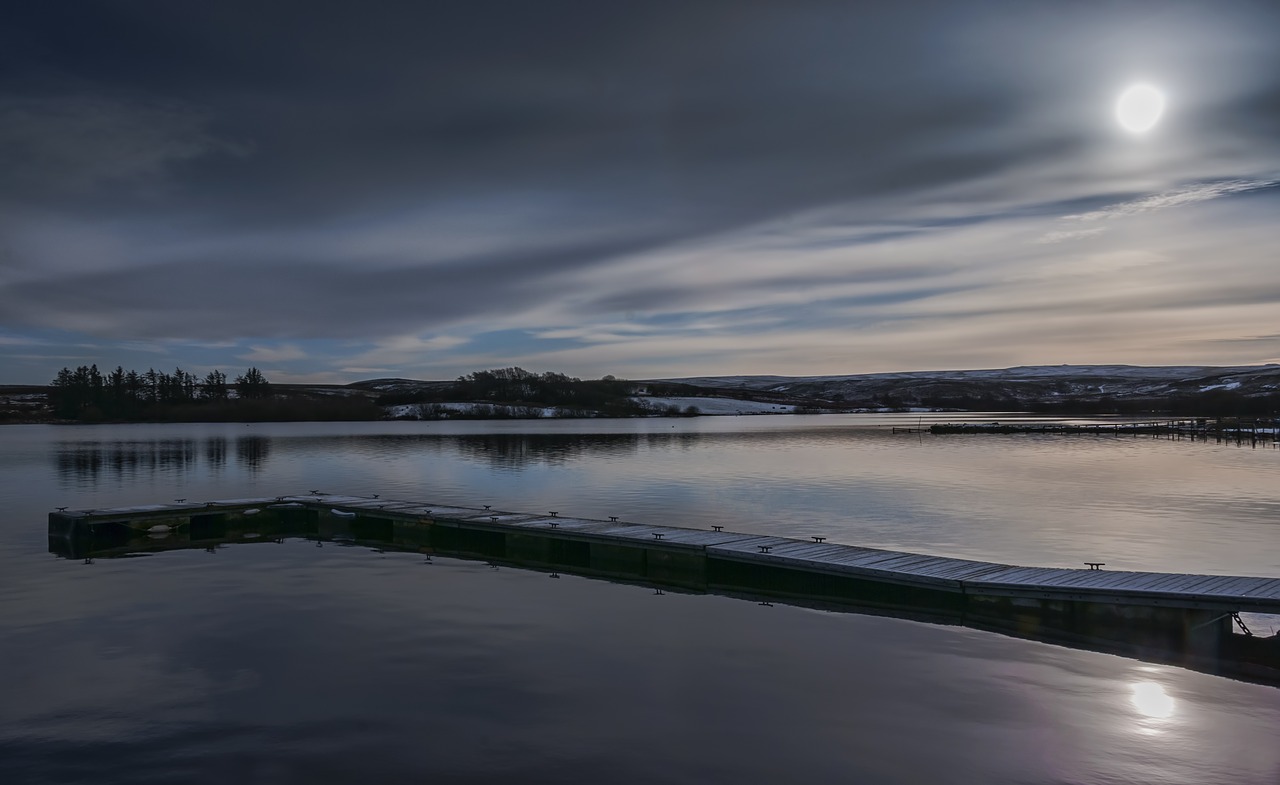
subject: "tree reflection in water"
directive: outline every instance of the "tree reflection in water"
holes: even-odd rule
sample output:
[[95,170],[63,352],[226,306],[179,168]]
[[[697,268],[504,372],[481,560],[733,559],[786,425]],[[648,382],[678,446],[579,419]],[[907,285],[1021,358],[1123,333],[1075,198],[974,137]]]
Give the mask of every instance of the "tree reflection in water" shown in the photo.
[[[62,441],[52,453],[56,472],[62,481],[93,482],[103,479],[132,481],[162,474],[179,474],[198,469],[202,460],[206,468],[217,470],[225,467],[228,451],[228,440],[222,436],[202,440],[192,438],[172,439],[100,441]],[[270,454],[270,438],[261,436],[249,436],[236,439],[236,459],[242,467],[255,471],[261,468]]]

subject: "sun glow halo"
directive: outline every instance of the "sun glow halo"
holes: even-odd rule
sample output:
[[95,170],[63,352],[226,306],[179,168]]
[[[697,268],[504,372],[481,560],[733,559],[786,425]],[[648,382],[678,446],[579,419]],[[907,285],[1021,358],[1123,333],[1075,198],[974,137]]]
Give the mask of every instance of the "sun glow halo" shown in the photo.
[[1156,125],[1164,111],[1165,105],[1164,95],[1152,85],[1139,83],[1128,87],[1120,96],[1115,106],[1116,119],[1125,130],[1137,134],[1144,133]]
[[1155,719],[1168,719],[1175,711],[1175,700],[1168,695],[1162,686],[1153,682],[1140,682],[1131,685],[1132,693],[1131,700],[1135,708],[1144,716]]

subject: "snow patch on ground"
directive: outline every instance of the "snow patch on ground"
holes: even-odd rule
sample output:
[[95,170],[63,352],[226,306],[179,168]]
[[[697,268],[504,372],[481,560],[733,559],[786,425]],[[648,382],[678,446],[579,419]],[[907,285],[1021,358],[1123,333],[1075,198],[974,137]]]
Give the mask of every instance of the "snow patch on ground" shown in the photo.
[[560,415],[559,407],[512,406],[464,402],[442,402],[438,403],[396,405],[384,407],[387,417],[393,419],[410,419],[427,417],[436,412],[448,412],[469,415],[481,413],[485,415],[496,414],[504,417],[521,418],[552,418]]
[[1204,386],[1200,388],[1200,392],[1204,392],[1216,390],[1233,390],[1238,389],[1241,385],[1241,381],[1231,381],[1226,383]]
[[678,408],[682,413],[690,407],[696,407],[699,414],[718,415],[755,414],[788,414],[794,412],[795,406],[784,404],[774,404],[763,402],[725,398],[705,397],[658,397],[646,396],[631,399],[660,413],[673,406]]
[[[443,402],[441,403],[406,404],[383,407],[388,419],[437,419],[444,413],[470,416],[524,418],[552,418],[565,416],[567,411],[559,407],[509,406],[467,402]],[[691,406],[696,408],[699,414],[710,415],[767,414],[792,414],[797,407],[791,405],[713,397],[662,397],[638,396],[631,399],[654,415],[665,415],[674,407],[683,416]]]

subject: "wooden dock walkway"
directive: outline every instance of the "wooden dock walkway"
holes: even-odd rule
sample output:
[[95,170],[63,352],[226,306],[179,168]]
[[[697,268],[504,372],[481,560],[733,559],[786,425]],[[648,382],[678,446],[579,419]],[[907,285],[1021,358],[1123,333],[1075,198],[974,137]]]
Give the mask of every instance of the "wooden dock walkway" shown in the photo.
[[428,532],[439,542],[531,560],[562,561],[605,572],[630,573],[664,579],[686,570],[699,573],[708,585],[743,568],[765,571],[789,592],[804,594],[826,578],[847,579],[852,587],[866,586],[954,595],[960,600],[1059,603],[1196,610],[1228,615],[1243,612],[1280,614],[1280,578],[1224,576],[1022,566],[926,555],[826,542],[824,538],[799,539],[641,523],[564,517],[557,513],[536,514],[354,496],[310,494],[304,495],[191,503],[185,502],[90,510],[59,510],[49,514],[49,537],[73,540],[113,526],[142,531],[158,524],[178,530],[229,516],[245,520],[264,511],[301,511],[323,518],[347,517],[370,524],[415,531]]

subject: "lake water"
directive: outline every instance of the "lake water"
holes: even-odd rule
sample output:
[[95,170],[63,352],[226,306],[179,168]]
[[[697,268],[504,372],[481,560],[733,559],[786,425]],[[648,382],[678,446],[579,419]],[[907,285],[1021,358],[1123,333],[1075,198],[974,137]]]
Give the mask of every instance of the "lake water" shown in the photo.
[[196,783],[459,782],[1260,783],[1280,782],[1280,689],[959,627],[680,593],[437,557],[289,540],[80,563],[48,554],[44,520],[49,509],[305,493],[310,489],[457,504],[744,531],[1033,565],[1070,566],[1105,560],[1109,568],[1280,576],[1280,449],[1130,437],[892,435],[888,423],[917,425],[917,416],[836,415],[629,420],[227,425],[5,426],[0,432],[0,783],[192,782]]

